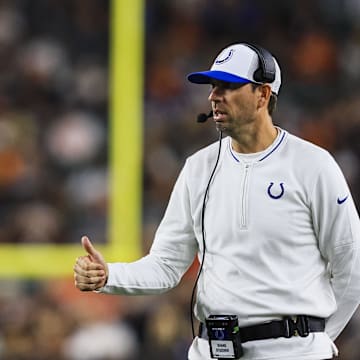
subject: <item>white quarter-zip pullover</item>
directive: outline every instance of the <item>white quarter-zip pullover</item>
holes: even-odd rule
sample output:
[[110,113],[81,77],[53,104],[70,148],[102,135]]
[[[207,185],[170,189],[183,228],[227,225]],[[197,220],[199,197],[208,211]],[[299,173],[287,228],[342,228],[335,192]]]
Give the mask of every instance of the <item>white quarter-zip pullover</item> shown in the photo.
[[[223,139],[219,163],[209,189],[205,211],[205,238],[206,250],[204,264],[198,285],[195,312],[199,320],[204,321],[209,314],[237,314],[240,326],[259,324],[287,316],[302,314],[327,318],[325,333],[312,333],[308,336],[244,342],[244,360],[269,360],[273,359],[316,360],[332,357],[337,351],[333,342],[348,322],[360,301],[360,221],[351,195],[341,170],[328,152],[279,128],[278,136],[270,147],[261,153],[245,158],[231,150],[231,138]],[[203,247],[201,217],[204,193],[216,160],[218,144],[214,143],[188,158],[174,187],[165,215],[159,226],[149,255],[133,263],[109,263],[109,279],[102,292],[131,295],[160,293],[175,287],[196,256],[202,259]],[[189,351],[189,360],[211,359],[207,340],[196,338]]]

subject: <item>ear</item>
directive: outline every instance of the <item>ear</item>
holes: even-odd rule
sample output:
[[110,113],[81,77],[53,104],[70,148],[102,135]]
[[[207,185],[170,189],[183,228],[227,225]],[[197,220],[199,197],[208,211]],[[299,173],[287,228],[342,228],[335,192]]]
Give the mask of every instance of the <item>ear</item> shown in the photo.
[[257,89],[259,93],[258,96],[258,107],[260,108],[264,107],[267,108],[271,94],[271,89],[270,85],[266,84],[260,85]]

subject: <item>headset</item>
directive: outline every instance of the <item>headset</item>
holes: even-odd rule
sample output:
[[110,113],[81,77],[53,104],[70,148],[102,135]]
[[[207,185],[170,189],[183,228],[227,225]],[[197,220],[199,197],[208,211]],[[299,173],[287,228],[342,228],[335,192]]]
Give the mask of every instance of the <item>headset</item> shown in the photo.
[[272,55],[269,51],[262,47],[255,44],[247,43],[242,43],[254,51],[255,51],[258,56],[259,60],[259,68],[254,72],[253,77],[255,81],[262,83],[270,83],[274,82],[276,73],[276,68],[274,59]]
[[[220,130],[218,142],[219,143],[217,157],[206,187],[203,199],[201,217],[202,242],[203,246],[203,252],[196,279],[192,291],[190,305],[190,318],[193,338],[195,338],[194,322],[193,315],[193,307],[195,299],[195,294],[197,286],[203,267],[205,258],[206,248],[205,234],[204,223],[206,204],[207,197],[211,183],[216,171],[219,162],[221,151],[222,138],[223,134]],[[276,73],[276,68],[274,59],[271,53],[263,47],[250,43],[246,43],[242,43],[254,51],[255,51],[258,56],[259,62],[259,68],[254,72],[253,77],[256,82],[261,83],[270,83],[274,82]],[[203,123],[213,116],[213,112],[211,110],[208,114],[202,113],[197,116],[197,122]]]

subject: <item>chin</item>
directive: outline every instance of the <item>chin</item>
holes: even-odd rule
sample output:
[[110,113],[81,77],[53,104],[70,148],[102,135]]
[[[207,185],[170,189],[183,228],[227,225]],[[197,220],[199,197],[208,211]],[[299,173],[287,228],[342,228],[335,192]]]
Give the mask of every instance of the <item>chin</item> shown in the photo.
[[228,134],[228,130],[227,126],[222,123],[216,123],[216,128],[220,133],[220,131],[224,133]]

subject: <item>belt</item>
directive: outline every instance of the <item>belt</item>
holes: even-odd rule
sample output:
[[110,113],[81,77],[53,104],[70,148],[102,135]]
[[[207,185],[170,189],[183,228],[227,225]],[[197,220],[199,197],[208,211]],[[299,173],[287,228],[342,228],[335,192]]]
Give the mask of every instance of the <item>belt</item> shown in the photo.
[[[299,316],[287,317],[282,320],[277,320],[261,324],[244,327],[239,327],[240,336],[242,343],[249,341],[260,340],[283,337],[288,338],[295,336],[307,337],[309,333],[316,332],[323,332],[325,328],[325,319],[317,317],[302,315]],[[200,323],[199,328],[199,337],[201,338],[208,339],[207,329],[204,323]]]

